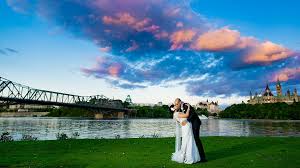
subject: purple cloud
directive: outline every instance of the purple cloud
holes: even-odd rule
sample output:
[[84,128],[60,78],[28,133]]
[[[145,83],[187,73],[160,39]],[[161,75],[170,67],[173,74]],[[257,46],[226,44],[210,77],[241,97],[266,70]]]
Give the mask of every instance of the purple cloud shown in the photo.
[[[215,27],[213,23],[200,14],[193,11],[189,5],[189,1],[181,0],[66,0],[25,0],[21,3],[17,0],[7,0],[7,4],[18,12],[36,14],[81,38],[94,42],[102,52],[107,52],[106,56],[98,57],[92,67],[80,68],[85,75],[105,79],[113,85],[122,88],[142,88],[152,85],[158,85],[180,79],[187,87],[187,91],[193,95],[204,95],[237,94],[244,95],[248,94],[249,88],[256,88],[258,82],[264,84],[268,76],[291,64],[295,67],[299,67],[300,63],[291,61],[299,54],[281,45],[268,41],[262,42],[254,37],[242,36],[239,31],[226,27]],[[205,74],[209,74],[207,78],[199,80],[188,80],[192,77],[197,79]]]

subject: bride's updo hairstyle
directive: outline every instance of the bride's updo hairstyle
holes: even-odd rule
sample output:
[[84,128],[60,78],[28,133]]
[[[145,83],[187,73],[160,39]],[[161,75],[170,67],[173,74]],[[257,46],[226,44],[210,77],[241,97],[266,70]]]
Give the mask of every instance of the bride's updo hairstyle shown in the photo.
[[172,116],[173,116],[174,111],[175,113],[175,109],[174,106],[176,105],[173,104],[169,106],[169,111]]

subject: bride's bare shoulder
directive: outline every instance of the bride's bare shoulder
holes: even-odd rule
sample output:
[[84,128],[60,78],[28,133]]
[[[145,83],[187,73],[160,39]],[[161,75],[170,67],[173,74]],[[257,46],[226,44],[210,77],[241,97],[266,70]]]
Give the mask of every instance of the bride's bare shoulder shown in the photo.
[[182,112],[175,112],[178,114],[185,114]]

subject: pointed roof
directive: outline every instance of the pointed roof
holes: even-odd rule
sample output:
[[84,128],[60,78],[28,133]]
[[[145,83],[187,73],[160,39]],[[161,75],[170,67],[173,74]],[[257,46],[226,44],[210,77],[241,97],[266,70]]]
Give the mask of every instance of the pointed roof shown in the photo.
[[279,78],[277,78],[277,85],[280,86],[281,86],[281,84]]
[[265,91],[266,90],[270,90],[269,87],[269,85],[267,83]]
[[268,84],[267,84],[266,88],[263,94],[263,96],[273,96],[272,92],[271,91]]

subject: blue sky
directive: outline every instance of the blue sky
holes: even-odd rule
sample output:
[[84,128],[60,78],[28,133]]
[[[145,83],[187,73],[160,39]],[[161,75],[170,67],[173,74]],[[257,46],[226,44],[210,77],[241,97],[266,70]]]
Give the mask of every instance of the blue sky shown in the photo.
[[165,103],[171,103],[177,96],[188,102],[194,103],[208,99],[227,105],[247,100],[250,90],[261,92],[267,83],[273,86],[277,79],[281,80],[285,91],[289,89],[300,88],[300,60],[299,56],[300,42],[300,13],[296,11],[300,2],[290,0],[282,1],[262,1],[204,0],[198,1],[162,0],[109,0],[82,1],[78,0],[66,1],[7,0],[0,2],[0,66],[1,76],[33,87],[83,95],[103,94],[109,97],[123,99],[129,94],[135,102],[154,103],[161,101]]

